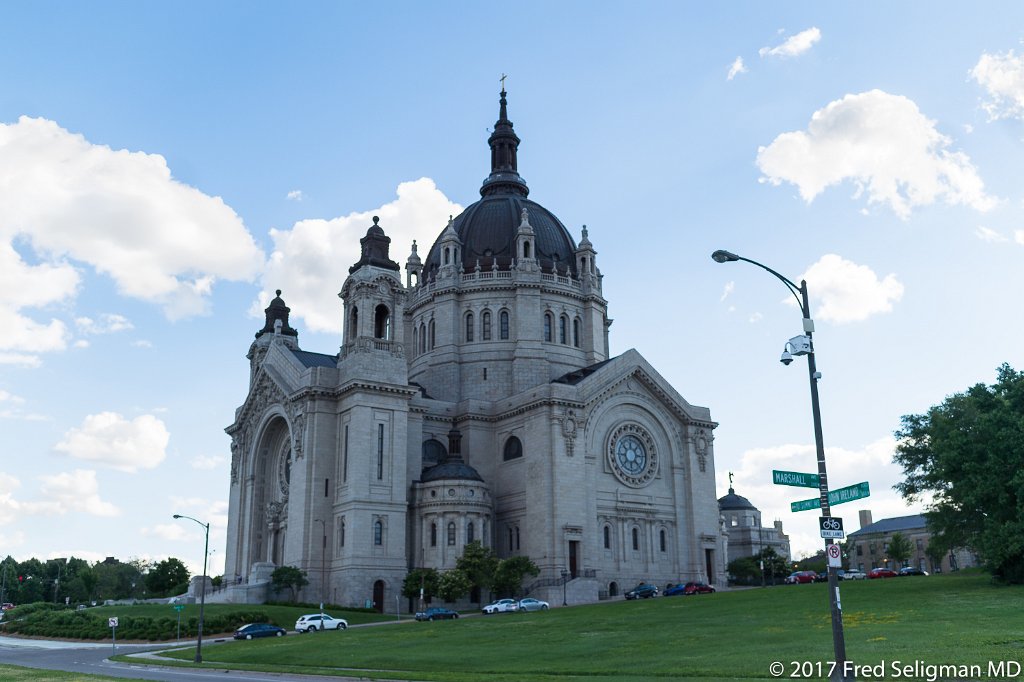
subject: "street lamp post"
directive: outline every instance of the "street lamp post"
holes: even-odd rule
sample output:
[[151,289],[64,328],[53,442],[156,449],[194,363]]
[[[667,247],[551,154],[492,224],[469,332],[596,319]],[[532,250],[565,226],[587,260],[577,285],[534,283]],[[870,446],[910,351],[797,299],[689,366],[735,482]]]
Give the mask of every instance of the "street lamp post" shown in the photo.
[[194,661],[196,663],[202,663],[202,656],[201,652],[204,621],[205,593],[209,536],[209,523],[204,523],[192,517],[178,514],[174,514],[173,519],[188,519],[195,522],[204,528],[205,532],[203,575],[201,576],[200,609],[198,625],[196,651]]
[[566,592],[566,588],[567,580],[569,576],[569,571],[564,568],[561,571],[561,575],[563,587],[563,606],[567,606]]
[[[804,336],[792,338],[786,345],[781,360],[786,366],[792,362],[792,355],[807,354],[813,422],[818,469],[821,516],[831,517],[828,496],[829,492],[821,422],[818,389],[820,374],[817,370],[812,338],[814,326],[811,318],[806,281],[802,280],[799,286],[781,274],[759,262],[722,250],[716,250],[711,258],[718,263],[744,261],[766,270],[780,280],[795,297],[802,313]],[[828,587],[834,649],[835,666],[830,677],[835,680],[846,680],[846,657],[838,577],[834,568],[828,566]],[[827,555],[828,546],[834,544],[834,540],[828,537],[825,541]]]
[[326,577],[325,566],[326,544],[326,524],[324,520],[318,518],[313,520],[322,524],[322,538],[321,561],[321,598],[320,602],[321,624],[323,620],[324,605],[326,592]]

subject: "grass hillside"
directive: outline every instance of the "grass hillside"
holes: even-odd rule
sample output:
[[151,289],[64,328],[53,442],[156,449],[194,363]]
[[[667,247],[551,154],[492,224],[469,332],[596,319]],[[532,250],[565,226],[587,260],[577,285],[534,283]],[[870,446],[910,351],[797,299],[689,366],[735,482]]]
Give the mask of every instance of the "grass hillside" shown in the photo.
[[[620,601],[542,612],[466,618],[455,621],[415,623],[220,645],[203,649],[206,663],[221,666],[327,674],[356,669],[364,677],[472,682],[601,680],[722,679],[771,678],[769,664],[781,661],[788,678],[795,662],[832,660],[833,650],[826,584],[810,584],[628,602]],[[984,574],[960,574],[842,583],[841,590],[848,658],[860,664],[924,661],[929,664],[981,664],[1003,660],[1021,661],[1024,656],[1024,587],[997,586]],[[184,661],[191,657],[191,650],[175,654]]]

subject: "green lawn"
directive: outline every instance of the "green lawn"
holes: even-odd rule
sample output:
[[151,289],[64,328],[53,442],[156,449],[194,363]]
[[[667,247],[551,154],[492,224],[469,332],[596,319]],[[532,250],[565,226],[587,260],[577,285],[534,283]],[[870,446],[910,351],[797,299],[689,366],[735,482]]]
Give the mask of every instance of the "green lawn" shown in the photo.
[[[205,615],[211,615],[236,611],[261,611],[267,613],[270,622],[290,630],[299,616],[320,611],[318,606],[257,605],[221,604],[206,604]],[[88,612],[97,614],[105,619],[114,616],[124,617],[128,616],[176,618],[177,614],[173,605],[163,604],[139,604],[128,606],[107,606],[90,608]],[[352,611],[327,607],[324,612],[346,620],[351,624],[357,624],[395,620],[395,613],[389,614],[370,613],[362,611]],[[182,623],[193,617],[197,618],[199,613],[199,604],[185,604],[181,614]]]
[[[473,682],[602,680],[771,679],[769,664],[782,661],[788,677],[794,661],[829,661],[833,652],[826,584],[811,584],[629,602],[617,601],[545,612],[465,618],[453,621],[351,629],[343,633],[324,633],[204,647],[204,659],[209,665],[326,674],[357,670],[365,677]],[[860,664],[923,661],[930,664],[982,664],[1002,660],[1022,661],[1024,653],[1024,588],[995,585],[986,575],[963,574],[842,583],[847,657]],[[173,655],[189,661],[192,650]]]
[[0,678],[6,682],[77,682],[81,681],[96,682],[131,682],[131,679],[135,679],[139,682],[138,678],[116,678],[104,676],[88,675],[83,674],[42,670],[0,664]]

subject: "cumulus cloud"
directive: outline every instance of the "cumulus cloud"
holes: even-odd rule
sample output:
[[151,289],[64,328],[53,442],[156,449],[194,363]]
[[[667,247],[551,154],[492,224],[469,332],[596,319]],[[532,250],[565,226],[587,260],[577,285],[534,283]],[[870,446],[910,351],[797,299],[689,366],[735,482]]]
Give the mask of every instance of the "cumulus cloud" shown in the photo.
[[1003,54],[983,54],[969,73],[971,77],[986,91],[989,99],[981,104],[992,120],[1007,118],[1024,118],[1024,55],[1018,56],[1011,50]]
[[95,470],[77,470],[50,476],[39,476],[42,483],[40,487],[41,501],[24,503],[22,506],[27,513],[64,515],[70,512],[79,512],[97,516],[108,517],[120,515],[120,510],[114,505],[102,500],[99,494],[99,487]]
[[286,198],[289,200],[300,202],[305,198],[303,192],[300,190],[292,190],[287,193]]
[[163,421],[151,415],[142,415],[129,421],[121,415],[111,411],[87,416],[80,427],[68,430],[61,441],[54,446],[56,450],[76,458],[96,462],[119,470],[133,473],[141,469],[153,469],[165,459],[169,435]]
[[348,268],[360,258],[359,241],[372,224],[372,216],[379,215],[380,225],[391,239],[390,258],[403,266],[410,252],[413,239],[418,239],[420,256],[424,259],[431,243],[444,227],[449,215],[461,213],[462,207],[450,201],[428,177],[402,183],[397,187],[397,199],[380,207],[328,220],[310,219],[297,222],[288,230],[270,230],[275,247],[263,275],[264,292],[250,310],[253,316],[261,318],[274,290],[281,289],[283,298],[291,309],[292,326],[299,317],[310,331],[341,333],[341,302],[336,295],[348,274]]
[[[41,421],[46,419],[45,416],[33,413],[25,412],[22,406],[26,403],[25,399],[19,396],[12,394],[5,390],[0,389],[0,418],[5,419],[13,419],[29,421]],[[3,491],[3,487],[0,485],[0,495]]]
[[815,27],[811,27],[787,39],[781,44],[774,47],[764,47],[759,50],[760,57],[779,57],[786,58],[798,56],[810,50],[813,45],[821,40],[821,33],[819,29]]
[[[6,295],[4,303],[15,311],[71,298],[79,287],[79,275],[71,263],[84,264],[113,279],[121,294],[161,305],[168,317],[177,318],[204,312],[214,279],[253,280],[263,265],[263,254],[234,211],[220,200],[174,179],[163,156],[98,146],[46,119],[22,117],[15,124],[0,124],[0,247],[0,287],[16,297],[13,305]],[[37,323],[22,334],[29,338],[14,345],[8,336],[0,341],[0,350],[63,350],[68,331],[54,319],[49,324]],[[28,266],[12,247],[17,239],[23,240],[44,263]],[[47,284],[41,290],[24,282],[27,275]],[[18,281],[19,287],[8,286],[8,280]],[[17,330],[24,326],[20,322],[9,326]]]
[[990,228],[982,226],[978,226],[975,231],[975,235],[983,241],[994,243],[1006,242],[1007,238],[999,232]]
[[737,56],[736,58],[729,68],[727,76],[727,80],[732,81],[738,74],[748,73],[741,56]]
[[[55,318],[42,322],[26,314],[26,309],[37,309],[66,301],[76,296],[80,283],[80,276],[76,269],[62,258],[53,258],[31,265],[25,262],[13,239],[4,237],[2,226],[5,211],[0,211],[0,289],[4,294],[0,301],[0,316],[6,321],[6,331],[0,338],[0,364],[12,364],[30,367],[41,365],[40,353],[66,350],[71,335],[65,323]],[[0,206],[4,200],[3,155],[2,136],[0,139]]]
[[88,317],[79,317],[75,318],[75,323],[76,327],[80,333],[93,335],[114,333],[133,329],[134,325],[126,318],[118,314],[106,313],[99,316],[99,320],[94,320]]
[[21,508],[21,504],[14,498],[14,492],[20,485],[20,481],[15,477],[0,471],[0,526],[6,526],[12,523],[16,518]]
[[873,89],[864,93],[847,95],[813,114],[807,130],[782,133],[769,145],[758,149],[757,164],[763,175],[760,181],[778,185],[786,181],[797,186],[802,197],[808,204],[828,187],[850,179],[857,187],[856,197],[866,194],[869,203],[888,204],[900,218],[907,219],[914,207],[929,205],[941,198],[949,205],[963,204],[983,212],[993,207],[997,201],[985,193],[983,182],[966,154],[949,150],[951,140],[937,131],[935,123],[924,116],[912,100]]
[[[859,265],[834,254],[825,254],[799,278],[807,281],[811,298],[817,302],[814,308],[816,319],[838,323],[861,321],[876,314],[891,312],[893,303],[901,300],[905,286],[897,279],[895,274],[889,274],[881,279],[867,266]],[[788,296],[786,302],[796,305]]]

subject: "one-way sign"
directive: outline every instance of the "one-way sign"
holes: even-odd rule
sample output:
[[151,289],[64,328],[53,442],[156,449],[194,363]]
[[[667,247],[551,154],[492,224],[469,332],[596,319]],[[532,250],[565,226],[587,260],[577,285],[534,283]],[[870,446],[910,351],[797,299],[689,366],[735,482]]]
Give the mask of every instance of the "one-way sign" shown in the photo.
[[828,516],[830,517],[821,516],[819,519],[820,534],[822,538],[841,539],[845,537],[842,518]]

